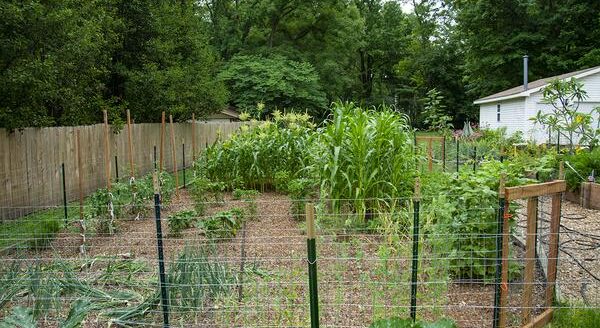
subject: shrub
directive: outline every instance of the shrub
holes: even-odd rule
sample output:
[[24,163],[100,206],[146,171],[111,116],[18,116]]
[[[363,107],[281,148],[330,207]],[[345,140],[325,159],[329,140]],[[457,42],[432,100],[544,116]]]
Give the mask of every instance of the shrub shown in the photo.
[[310,197],[312,193],[314,193],[316,183],[313,180],[304,178],[290,180],[287,185],[287,189],[290,196],[292,202],[291,209],[291,213],[294,218],[298,220],[304,219],[306,199]]
[[582,150],[573,155],[569,155],[564,158],[565,161],[575,169],[578,173],[573,172],[566,164],[565,171],[565,177],[569,189],[572,190],[578,189],[580,185],[584,180],[586,181],[593,171],[596,176],[600,173],[600,148],[597,148],[590,152]]
[[[495,273],[496,243],[497,224],[499,179],[502,172],[507,174],[506,186],[512,186],[524,184],[531,180],[523,178],[518,168],[507,162],[490,161],[485,163],[475,172],[464,170],[458,175],[443,174],[436,177],[445,177],[446,181],[439,181],[439,179],[426,179],[424,187],[423,214],[434,239],[444,239],[446,254],[439,254],[450,261],[450,272],[458,278],[481,279],[487,280],[493,278]],[[512,261],[509,270],[513,277],[518,273],[519,267]],[[424,233],[430,233],[427,229]]]

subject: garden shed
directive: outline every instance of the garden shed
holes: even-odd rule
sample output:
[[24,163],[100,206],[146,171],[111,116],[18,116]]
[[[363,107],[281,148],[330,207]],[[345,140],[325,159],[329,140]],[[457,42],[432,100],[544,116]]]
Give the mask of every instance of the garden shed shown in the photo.
[[[600,66],[595,67],[537,80],[528,83],[526,78],[522,85],[478,99],[473,103],[480,106],[479,122],[481,127],[495,129],[505,127],[509,135],[521,130],[526,140],[533,140],[539,143],[545,143],[549,141],[549,135],[548,130],[530,120],[540,109],[545,113],[550,112],[551,105],[542,103],[543,94],[542,90],[554,79],[565,80],[574,78],[583,84],[583,88],[587,93],[587,98],[579,103],[579,112],[589,113],[596,107],[600,106]],[[550,143],[557,143],[557,133],[550,132]],[[596,113],[595,117],[596,123],[599,118]],[[562,144],[567,140],[561,140]]]

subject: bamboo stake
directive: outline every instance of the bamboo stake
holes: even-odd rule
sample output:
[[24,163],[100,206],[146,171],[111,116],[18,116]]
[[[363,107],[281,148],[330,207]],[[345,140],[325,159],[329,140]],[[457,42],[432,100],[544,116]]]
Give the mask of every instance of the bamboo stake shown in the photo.
[[192,140],[192,159],[193,163],[195,163],[196,157],[195,158],[196,152],[196,143],[195,132],[196,126],[195,115],[196,114],[192,113],[192,126],[191,130]]
[[110,153],[109,136],[109,132],[108,119],[107,110],[103,110],[104,118],[105,134],[104,132],[105,140],[105,153],[104,151],[105,159],[106,181],[107,190],[110,191],[111,185],[110,178],[111,174],[110,161]]
[[163,170],[164,149],[164,145],[165,125],[165,113],[163,110],[162,114],[161,123],[160,142],[160,154],[159,167],[159,171],[162,172]]
[[172,154],[173,170],[175,178],[175,195],[178,196],[178,180],[177,161],[176,156],[175,141],[174,132],[173,119],[171,114],[169,117],[170,124],[171,138]]
[[76,144],[78,172],[78,180],[79,202],[79,220],[81,241],[80,250],[80,254],[83,255],[85,254],[86,233],[86,229],[84,219],[84,215],[83,206],[84,202],[83,189],[83,182],[82,159],[80,141],[80,131],[76,129]]
[[128,146],[129,152],[130,172],[130,177],[133,178],[134,176],[134,167],[133,158],[132,137],[132,132],[131,121],[130,112],[131,111],[127,110],[127,117],[128,137]]
[[432,144],[432,140],[430,137],[428,140],[427,150],[428,152],[428,168],[429,172],[432,172],[433,170],[433,155]]

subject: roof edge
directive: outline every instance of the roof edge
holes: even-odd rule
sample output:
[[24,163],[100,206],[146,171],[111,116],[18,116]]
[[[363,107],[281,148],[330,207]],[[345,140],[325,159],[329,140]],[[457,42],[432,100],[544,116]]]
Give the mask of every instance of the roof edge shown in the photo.
[[[547,85],[548,85],[551,80],[548,81],[540,86],[526,90],[521,91],[521,92],[510,95],[503,96],[486,99],[486,97],[481,98],[474,101],[473,104],[477,105],[492,102],[507,100],[516,98],[527,97],[534,93],[538,92],[542,89]],[[597,68],[592,68],[586,71],[579,74],[567,77],[560,80],[565,80],[573,78],[579,79],[600,72],[600,66],[595,67]]]

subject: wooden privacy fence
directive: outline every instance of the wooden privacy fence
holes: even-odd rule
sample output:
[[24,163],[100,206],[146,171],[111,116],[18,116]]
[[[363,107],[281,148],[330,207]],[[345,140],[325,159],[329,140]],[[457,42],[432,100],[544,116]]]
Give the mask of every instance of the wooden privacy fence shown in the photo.
[[[111,126],[108,136],[108,143],[110,147],[110,158],[106,160],[104,124],[87,126],[31,128],[12,132],[0,128],[0,219],[4,220],[22,216],[41,208],[58,205],[63,202],[62,171],[61,167],[64,162],[66,198],[70,201],[78,198],[78,174],[76,140],[76,131],[79,130],[80,136],[82,163],[83,190],[86,195],[106,185],[106,172],[110,171],[113,180],[118,175],[122,179],[126,179],[130,176],[129,137],[127,124],[118,134]],[[173,141],[170,128],[166,128],[163,142],[164,152],[163,166],[166,170],[172,171],[175,166],[182,169],[184,152],[186,164],[190,164],[194,155],[216,140],[219,134],[224,139],[237,130],[244,122],[221,122],[217,123],[203,122],[190,123],[173,123]],[[131,124],[131,160],[134,164],[135,173],[138,177],[147,173],[154,168],[154,161],[160,156],[161,134],[161,123],[156,123]],[[193,143],[196,149],[192,151]],[[107,161],[110,166],[107,170]]]

